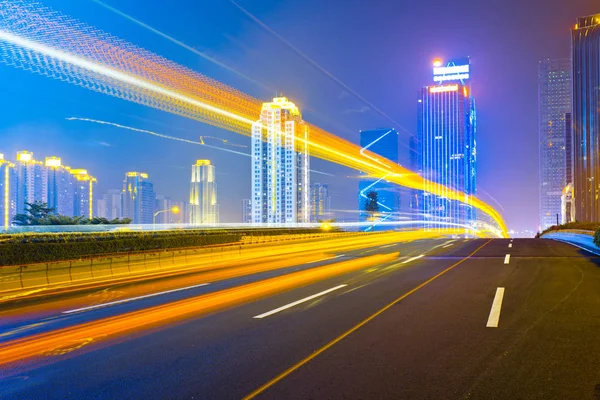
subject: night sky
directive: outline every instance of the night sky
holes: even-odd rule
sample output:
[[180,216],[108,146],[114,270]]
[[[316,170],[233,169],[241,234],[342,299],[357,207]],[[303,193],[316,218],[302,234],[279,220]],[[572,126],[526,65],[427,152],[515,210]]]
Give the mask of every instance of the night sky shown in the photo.
[[[305,119],[358,144],[358,130],[385,127],[396,127],[405,146],[411,134],[416,134],[417,114],[417,94],[420,86],[431,84],[431,60],[471,56],[473,67],[473,92],[477,102],[478,121],[478,197],[499,208],[511,230],[538,229],[538,205],[537,66],[540,59],[569,57],[570,31],[576,17],[600,12],[598,0],[429,0],[363,1],[349,0],[259,1],[239,0],[239,4],[399,124],[382,117],[226,0],[199,1],[195,0],[105,0],[108,4],[216,59],[254,80],[247,80],[168,41],[90,0],[47,0],[43,4],[266,101],[280,92],[300,106]],[[65,120],[69,117],[93,118],[195,140],[201,135],[219,137],[241,146],[250,144],[246,137],[0,64],[0,110],[0,150],[11,160],[17,150],[28,149],[39,159],[53,154],[62,157],[65,164],[86,169],[99,180],[99,192],[120,187],[125,171],[136,170],[149,173],[157,192],[181,201],[188,197],[191,165],[198,159],[211,159],[216,166],[222,222],[238,222],[241,218],[241,200],[250,194],[250,160],[246,157],[106,126]],[[356,209],[357,180],[354,172],[313,158],[312,168],[332,175],[312,174],[311,181],[329,183],[334,210]],[[408,165],[408,150],[401,153],[402,165]],[[206,143],[220,145],[215,139]],[[338,214],[341,219],[352,214]]]

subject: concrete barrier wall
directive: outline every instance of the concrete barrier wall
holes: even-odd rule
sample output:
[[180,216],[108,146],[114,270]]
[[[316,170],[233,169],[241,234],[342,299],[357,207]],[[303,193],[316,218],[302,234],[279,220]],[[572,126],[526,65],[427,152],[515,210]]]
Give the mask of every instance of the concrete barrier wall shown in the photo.
[[240,244],[211,247],[180,249],[163,251],[107,256],[83,260],[65,261],[17,266],[0,266],[0,294],[24,289],[43,288],[84,283],[103,282],[131,276],[141,276],[149,274],[185,269],[189,269],[218,262],[231,261],[262,256],[267,248],[274,254],[282,254],[277,249],[277,245],[292,241],[313,240],[318,238],[331,239],[353,236],[374,235],[361,232],[334,233],[245,237]]

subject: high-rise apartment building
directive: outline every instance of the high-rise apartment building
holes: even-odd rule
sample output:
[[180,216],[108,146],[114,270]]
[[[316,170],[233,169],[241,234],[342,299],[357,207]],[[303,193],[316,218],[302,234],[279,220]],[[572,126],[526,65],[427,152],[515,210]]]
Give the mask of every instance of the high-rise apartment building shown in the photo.
[[[471,67],[469,58],[442,63],[439,59],[434,62],[433,79],[437,84],[423,87],[418,101],[419,107],[419,120],[417,136],[419,153],[418,160],[419,168],[424,178],[432,182],[422,194],[420,205],[425,220],[461,225],[468,229],[475,223],[475,212],[473,207],[469,206],[471,199],[476,193],[476,121],[475,102],[471,89]],[[449,200],[443,191],[439,192],[437,184],[464,193],[463,203]]]
[[96,178],[88,174],[87,170],[81,169],[71,169],[70,171],[73,178],[74,195],[73,208],[73,217],[81,216],[90,219],[94,216],[93,207],[95,190],[97,181]]
[[146,173],[136,172],[127,172],[123,184],[123,189],[121,195],[121,201],[122,217],[131,219],[133,224],[152,224],[155,210],[156,197],[153,185]]
[[246,224],[252,223],[252,203],[251,199],[243,199],[242,202],[242,222]]
[[[359,222],[371,221],[371,225],[366,228],[366,230],[378,229],[377,225],[385,221],[390,222],[397,219],[400,211],[400,187],[396,184],[387,181],[384,177],[377,179],[361,176],[359,183]],[[396,130],[387,128],[360,131],[360,139],[361,153],[367,157],[369,152],[385,158],[393,163],[398,164],[399,160],[399,149],[398,134]],[[370,212],[366,210],[366,205],[369,200],[369,192],[373,192],[377,194],[377,203],[378,209],[376,213]]]
[[569,168],[567,164],[568,152],[570,148],[570,118],[572,82],[571,77],[571,59],[545,60],[539,63],[538,76],[539,110],[539,163],[540,189],[539,193],[540,217],[540,226],[542,230],[556,224],[561,212],[561,198],[563,190],[569,181],[567,175]]
[[16,214],[16,178],[15,165],[4,159],[4,155],[0,154],[0,222],[1,229],[8,229],[12,223],[12,221]]
[[284,97],[277,97],[271,102],[263,103],[260,120],[252,125],[252,223],[267,223],[284,224],[309,222],[310,216],[310,190],[308,142],[308,127],[302,120],[300,112],[297,106]]
[[215,166],[210,164],[210,160],[197,160],[196,164],[192,165],[192,169],[190,189],[190,223],[195,225],[210,224],[215,224],[219,223],[219,209],[217,201],[217,187],[215,177]]
[[311,222],[317,222],[332,219],[331,206],[331,198],[329,194],[329,187],[327,184],[319,183],[311,184],[310,194],[311,198],[310,207],[311,205]]
[[573,92],[572,101],[573,171],[573,197],[575,220],[583,222],[600,222],[600,150],[598,146],[600,139],[600,97],[598,89],[600,85],[600,14],[577,18],[577,23],[572,31],[572,68]]
[[112,189],[107,191],[107,193],[103,194],[102,197],[97,200],[97,209],[96,216],[110,220],[116,219],[122,217],[121,198],[122,190],[116,189]]
[[16,199],[17,213],[25,213],[25,203],[41,202],[46,203],[48,198],[47,171],[42,162],[34,160],[32,152],[24,151],[19,151],[17,155],[15,166],[17,181]]
[[44,165],[47,177],[47,201],[48,207],[53,208],[55,214],[70,216],[75,216],[75,197],[76,181],[72,176],[70,168],[62,165],[61,157],[46,157]]

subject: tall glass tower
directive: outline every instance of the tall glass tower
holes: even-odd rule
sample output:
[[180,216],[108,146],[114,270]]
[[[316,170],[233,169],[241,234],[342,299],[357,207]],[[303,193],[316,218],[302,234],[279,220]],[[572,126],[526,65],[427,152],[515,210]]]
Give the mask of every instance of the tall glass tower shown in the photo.
[[578,18],[575,27],[572,31],[572,56],[573,102],[572,106],[573,164],[573,195],[576,220],[584,222],[600,222],[600,149],[599,145],[600,135],[600,94],[598,89],[600,85],[600,14]]
[[[425,220],[454,224],[470,227],[475,223],[475,209],[470,205],[472,196],[476,195],[476,120],[475,103],[471,89],[471,67],[469,57],[443,63],[439,60],[434,61],[433,78],[437,85],[422,87],[419,101],[419,123],[417,136],[419,153],[417,164],[424,178],[433,183],[422,193],[420,207]],[[436,184],[464,193],[463,202],[449,200],[443,191],[439,192]]]
[[152,182],[149,181],[148,174],[139,172],[127,172],[123,184],[123,189],[121,195],[121,203],[122,217],[131,219],[133,224],[152,224],[155,210],[156,197]]
[[323,220],[327,220],[332,218],[331,207],[331,198],[329,194],[329,185],[321,183],[312,183],[310,191],[311,198],[310,202],[311,212],[311,222],[318,222]]
[[302,120],[299,109],[285,97],[273,98],[273,102],[263,103],[260,120],[252,125],[252,223],[292,224],[297,223],[308,223],[310,218],[310,193],[308,138],[308,128]]
[[16,214],[16,182],[17,182],[15,169],[15,165],[4,159],[4,155],[0,153],[0,228],[8,229],[12,222],[12,221]]
[[190,223],[195,225],[208,224],[215,224],[219,223],[219,212],[217,200],[217,186],[215,178],[215,166],[210,164],[210,160],[198,160],[192,167],[192,172],[190,188]]
[[53,208],[55,214],[70,216],[78,216],[74,212],[75,190],[76,186],[69,167],[62,166],[62,160],[58,157],[46,157],[45,162],[45,168],[47,169],[48,187],[48,197],[47,202],[49,207]]
[[571,61],[568,59],[545,60],[539,63],[538,76],[539,110],[539,185],[540,226],[542,230],[556,224],[561,214],[561,200],[562,192],[568,182],[567,150],[570,150],[569,138],[570,129],[567,128],[567,124],[570,120],[572,82],[571,77]]
[[[367,231],[381,229],[377,226],[383,222],[390,222],[397,219],[400,208],[400,187],[396,184],[388,182],[385,178],[385,176],[379,179],[373,179],[361,176],[359,183],[359,222],[365,222],[370,221],[371,225],[365,228]],[[396,130],[387,128],[382,129],[366,130],[360,132],[360,139],[361,153],[367,150],[385,158],[397,164],[399,161],[399,149],[398,134]],[[369,200],[369,193],[374,191],[377,195],[377,212],[373,213],[366,210],[366,205]],[[367,156],[368,153],[363,153]]]

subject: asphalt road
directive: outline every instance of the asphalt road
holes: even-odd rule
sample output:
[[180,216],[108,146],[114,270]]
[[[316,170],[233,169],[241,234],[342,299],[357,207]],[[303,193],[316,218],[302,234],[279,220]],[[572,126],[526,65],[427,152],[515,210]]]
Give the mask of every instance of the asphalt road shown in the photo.
[[[235,399],[250,395],[270,399],[600,399],[600,259],[564,243],[539,239],[491,240],[419,241],[346,253],[324,264],[381,254],[401,253],[394,260],[372,265],[231,308],[146,329],[108,340],[49,350],[47,356],[0,367],[0,399]],[[43,299],[34,304],[25,304],[27,317],[15,318],[19,305],[13,306],[0,329],[11,334],[0,346],[9,346],[15,338],[27,339],[33,325],[49,318],[60,319],[62,328],[153,307],[167,307],[172,302],[304,270],[321,268],[320,262],[220,282],[224,286],[209,285],[64,315],[66,303],[53,306]],[[39,306],[44,313],[30,312]],[[304,302],[281,309],[307,298]]]

